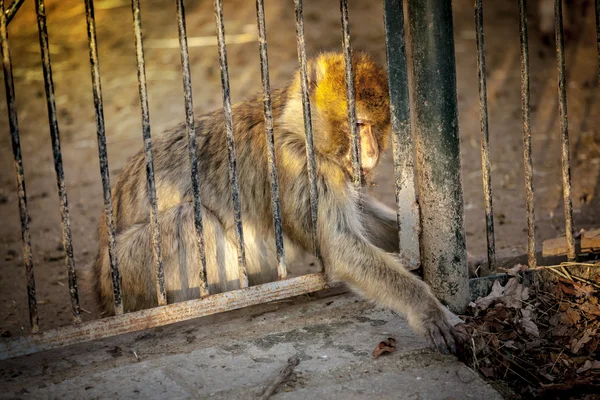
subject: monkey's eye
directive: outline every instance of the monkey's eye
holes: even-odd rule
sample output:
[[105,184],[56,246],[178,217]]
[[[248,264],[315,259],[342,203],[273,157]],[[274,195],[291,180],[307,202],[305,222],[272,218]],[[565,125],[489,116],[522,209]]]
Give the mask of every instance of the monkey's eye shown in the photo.
[[357,122],[357,126],[360,127],[365,125],[367,123],[364,120],[360,119],[358,119]]

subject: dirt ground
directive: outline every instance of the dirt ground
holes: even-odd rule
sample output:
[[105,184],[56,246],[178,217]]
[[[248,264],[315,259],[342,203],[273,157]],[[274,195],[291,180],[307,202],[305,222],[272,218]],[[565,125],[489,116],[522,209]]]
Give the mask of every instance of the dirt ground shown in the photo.
[[[27,189],[40,324],[42,330],[66,324],[72,320],[61,240],[61,227],[33,2],[26,2],[10,25],[9,31],[16,87],[17,105]],[[103,204],[97,152],[95,117],[92,94],[84,7],[83,2],[47,0],[48,29],[76,263],[78,269],[91,262],[96,250],[96,226]],[[497,246],[499,257],[526,253],[526,225],[522,153],[518,19],[516,2],[486,2],[485,17],[489,115]],[[597,226],[600,221],[600,96],[592,3],[573,27],[566,48],[569,124],[571,144],[575,230]],[[113,183],[123,166],[142,147],[141,124],[130,1],[122,0],[96,0],[96,16],[110,172]],[[530,51],[534,176],[538,250],[542,240],[564,234],[555,54],[553,48],[544,45],[537,30],[535,13],[530,10]],[[475,35],[472,1],[454,0],[454,14],[459,110],[467,243],[471,258],[483,258],[486,252],[479,138],[480,134]],[[152,132],[157,133],[185,119],[175,5],[156,0],[141,1]],[[21,257],[21,236],[4,87],[0,91],[0,265],[0,325],[14,336],[28,331],[26,283]],[[286,83],[297,65],[293,2],[266,0],[270,74],[273,88]],[[306,0],[304,6],[307,52],[311,55],[323,50],[341,49],[339,2]],[[222,106],[217,50],[214,45],[190,47],[195,108],[198,114]],[[385,43],[381,1],[354,0],[349,6],[353,48],[371,52],[381,63],[385,63]],[[261,90],[258,47],[253,39],[227,45],[233,103]],[[257,26],[254,1],[226,0],[223,8],[227,35],[255,34]],[[186,2],[188,38],[211,36],[216,32],[211,0]],[[385,203],[394,204],[391,156],[387,157],[381,167],[375,192]],[[93,315],[84,314],[84,320],[98,316],[90,298],[82,294],[82,306]]]

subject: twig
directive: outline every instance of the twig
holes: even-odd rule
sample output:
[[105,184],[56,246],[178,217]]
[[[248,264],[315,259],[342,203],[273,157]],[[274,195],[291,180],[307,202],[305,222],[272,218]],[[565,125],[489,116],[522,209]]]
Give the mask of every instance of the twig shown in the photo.
[[299,359],[296,354],[288,359],[286,366],[282,369],[272,383],[268,385],[259,397],[261,400],[265,400],[269,398],[276,390],[280,384],[292,374],[293,370],[299,363]]
[[565,262],[558,265],[542,266],[538,266],[533,268],[529,268],[522,271],[530,271],[543,270],[547,269],[552,272],[572,282],[575,280],[588,284],[600,290],[600,285],[594,282],[584,278],[575,275],[571,275],[566,269],[565,267],[570,266],[579,266],[596,267],[600,267],[600,263],[589,263],[569,262]]

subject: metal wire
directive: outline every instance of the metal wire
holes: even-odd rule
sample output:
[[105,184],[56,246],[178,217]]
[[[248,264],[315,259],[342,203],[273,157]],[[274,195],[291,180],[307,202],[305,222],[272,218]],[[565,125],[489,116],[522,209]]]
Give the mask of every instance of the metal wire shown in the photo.
[[295,0],[296,33],[298,58],[300,67],[300,79],[303,109],[307,159],[307,166],[310,188],[310,204],[312,228],[312,235],[314,254],[321,272],[325,270],[321,260],[320,251],[317,236],[318,192],[316,182],[316,171],[313,138],[310,99],[308,90],[307,61],[304,33],[303,14],[302,0]]
[[4,0],[0,0],[0,37],[4,77],[6,92],[9,124],[16,176],[17,189],[23,246],[23,260],[26,276],[30,326],[33,333],[38,332],[39,328],[34,273],[34,268],[32,259],[31,238],[29,228],[29,218],[23,166],[20,144],[19,132],[11,58],[8,39],[7,28],[7,18],[4,8]]
[[480,108],[481,142],[482,176],[483,185],[485,209],[488,262],[489,269],[493,271],[496,269],[495,240],[493,215],[492,192],[491,169],[489,147],[489,139],[486,78],[485,56],[482,0],[475,0],[475,10],[476,32],[478,75]]
[[528,41],[526,0],[519,0],[519,19],[521,74],[521,99],[523,134],[523,144],[524,166],[526,205],[528,245],[528,264],[529,268],[534,268],[536,264],[535,229],[535,215],[534,202],[532,149],[531,145],[530,92],[529,54]]
[[177,0],[177,17],[182,69],[183,78],[184,96],[186,115],[186,128],[188,139],[192,187],[194,200],[194,222],[199,251],[201,261],[200,280],[200,296],[203,297],[209,295],[207,280],[207,270],[202,215],[202,206],[200,196],[200,181],[198,171],[198,162],[196,148],[196,135],[190,69],[185,17],[185,12],[183,0]]
[[277,168],[276,167],[273,125],[273,119],[271,101],[270,84],[268,68],[268,61],[265,18],[264,4],[264,0],[256,0],[261,70],[261,77],[263,86],[264,100],[264,110],[266,133],[268,163],[270,172],[271,196],[271,206],[273,214],[275,237],[278,265],[278,278],[281,280],[287,278],[287,270],[285,262],[285,258],[281,218],[279,192]]
[[16,14],[16,13],[24,2],[26,0],[14,0],[10,7],[9,8],[5,10],[5,12],[7,19],[7,25],[9,24]]
[[135,42],[139,88],[142,116],[142,127],[144,142],[144,150],[145,154],[149,202],[151,207],[150,212],[150,222],[152,233],[152,248],[155,268],[155,272],[157,277],[156,288],[159,306],[165,305],[167,302],[164,279],[164,273],[162,259],[161,238],[157,218],[157,205],[153,158],[148,103],[146,77],[144,55],[142,39],[142,30],[140,4],[139,0],[132,0],[133,23],[135,38]]
[[355,102],[355,96],[354,75],[352,59],[352,52],[350,40],[350,30],[348,16],[348,9],[347,0],[340,0],[341,19],[342,31],[342,41],[345,64],[346,88],[348,111],[348,120],[352,141],[351,151],[352,155],[353,182],[355,189],[359,192],[362,184],[360,139],[359,141]]
[[562,170],[563,196],[565,220],[565,228],[567,244],[567,256],[568,260],[573,260],[576,258],[575,249],[575,243],[573,221],[572,193],[571,182],[571,167],[569,145],[567,107],[565,67],[564,42],[562,10],[562,0],[555,0],[555,35],[557,62],[558,84],[559,108],[559,113],[561,140]]
[[115,314],[119,315],[123,313],[122,295],[121,286],[121,280],[118,268],[118,262],[112,200],[111,192],[104,120],[100,73],[99,65],[93,0],[85,0],[88,39],[90,54],[91,77],[96,119],[98,150],[103,193],[105,221],[107,233],[108,250],[112,281],[115,310]]
[[223,109],[225,118],[228,150],[228,160],[230,184],[232,189],[232,197],[234,209],[235,229],[237,241],[237,245],[240,286],[243,288],[248,286],[248,280],[246,264],[240,201],[239,194],[239,182],[237,170],[233,127],[227,59],[223,18],[222,4],[222,0],[214,0],[214,6],[217,29],[218,50],[221,70],[221,80],[223,92]]
[[72,238],[65,180],[63,166],[56,106],[52,73],[47,29],[46,22],[46,13],[44,0],[36,0],[36,8],[42,63],[50,132],[52,145],[54,164],[57,182],[57,187],[61,217],[62,235],[62,242],[65,253],[65,260],[68,276],[68,281],[71,305],[73,316],[75,322],[81,322],[79,298],[73,255]]

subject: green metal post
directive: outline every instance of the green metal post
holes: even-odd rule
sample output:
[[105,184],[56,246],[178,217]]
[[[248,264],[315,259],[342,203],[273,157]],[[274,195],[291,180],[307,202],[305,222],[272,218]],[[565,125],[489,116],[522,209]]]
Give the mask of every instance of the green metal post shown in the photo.
[[412,57],[412,81],[417,173],[422,226],[421,241],[421,259],[425,279],[441,302],[457,313],[463,312],[469,300],[468,275],[463,214],[463,199],[460,162],[456,77],[451,0],[408,0],[409,41]]

